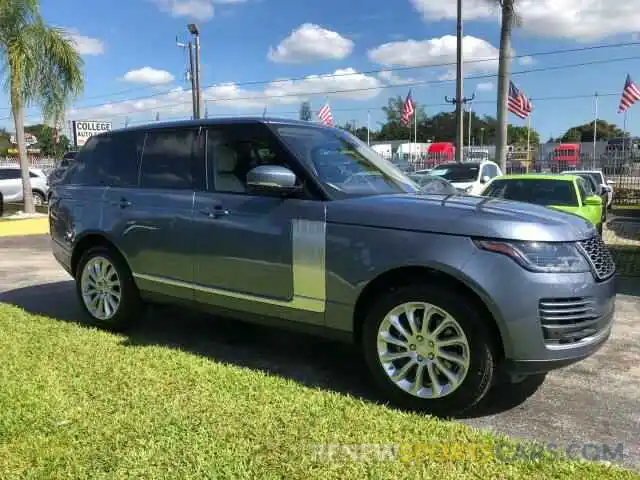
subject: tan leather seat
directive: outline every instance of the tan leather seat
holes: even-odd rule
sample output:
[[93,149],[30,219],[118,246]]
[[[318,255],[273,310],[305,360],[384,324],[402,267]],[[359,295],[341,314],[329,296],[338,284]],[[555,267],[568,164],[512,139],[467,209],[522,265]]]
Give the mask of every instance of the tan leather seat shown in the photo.
[[216,175],[215,176],[215,186],[216,190],[221,192],[244,193],[246,189],[244,184],[236,175],[234,171],[237,165],[237,153],[232,149],[225,145],[217,145],[214,151],[214,159]]

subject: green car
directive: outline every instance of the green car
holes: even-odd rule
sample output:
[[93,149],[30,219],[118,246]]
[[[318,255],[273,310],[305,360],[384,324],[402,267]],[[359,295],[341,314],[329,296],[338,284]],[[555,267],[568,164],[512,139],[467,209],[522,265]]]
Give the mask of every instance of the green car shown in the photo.
[[598,232],[602,235],[603,213],[603,204],[600,196],[594,195],[584,179],[578,176],[570,175],[522,174],[496,177],[485,188],[480,195],[484,196],[531,203],[570,213],[584,218],[596,226]]

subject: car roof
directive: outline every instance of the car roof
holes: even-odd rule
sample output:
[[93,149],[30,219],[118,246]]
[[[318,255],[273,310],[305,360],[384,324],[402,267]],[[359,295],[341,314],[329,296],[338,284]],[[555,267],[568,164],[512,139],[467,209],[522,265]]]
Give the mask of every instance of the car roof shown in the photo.
[[578,177],[574,175],[564,174],[546,174],[542,173],[540,174],[514,174],[501,176],[494,179],[497,180],[555,180],[571,182],[571,181],[575,181]]
[[253,125],[260,124],[311,128],[326,129],[330,130],[334,127],[327,127],[320,123],[305,121],[279,118],[259,117],[230,117],[226,118],[218,118],[176,121],[166,122],[152,122],[125,128],[112,130],[95,136],[109,135],[115,133],[134,131],[147,131],[163,129],[223,125],[236,125],[240,124]]

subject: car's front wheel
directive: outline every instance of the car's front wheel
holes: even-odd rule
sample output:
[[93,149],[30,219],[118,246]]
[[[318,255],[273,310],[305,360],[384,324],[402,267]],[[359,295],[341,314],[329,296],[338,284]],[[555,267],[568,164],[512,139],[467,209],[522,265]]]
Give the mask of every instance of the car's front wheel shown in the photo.
[[76,273],[76,289],[79,300],[91,323],[100,328],[117,331],[125,329],[133,323],[141,311],[141,302],[138,290],[126,262],[113,249],[101,246],[97,246],[89,249],[83,254],[79,262]]
[[466,295],[451,291],[438,286],[425,284],[402,287],[381,296],[369,309],[363,328],[362,345],[366,361],[375,381],[389,399],[398,406],[442,416],[456,415],[476,405],[486,394],[491,386],[495,367],[493,346],[486,320]]

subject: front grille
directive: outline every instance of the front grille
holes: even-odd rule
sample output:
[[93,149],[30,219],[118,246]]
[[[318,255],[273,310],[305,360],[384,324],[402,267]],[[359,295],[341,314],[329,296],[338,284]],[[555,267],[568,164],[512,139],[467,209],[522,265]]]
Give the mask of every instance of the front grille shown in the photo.
[[596,334],[606,326],[607,317],[599,317],[594,307],[594,300],[589,297],[575,297],[573,298],[551,298],[539,300],[539,315],[544,338],[547,344],[558,345],[563,345],[576,343],[586,338]]
[[608,248],[599,235],[597,235],[589,239],[578,243],[580,247],[587,257],[595,275],[598,280],[605,280],[611,277],[615,272],[615,262]]

